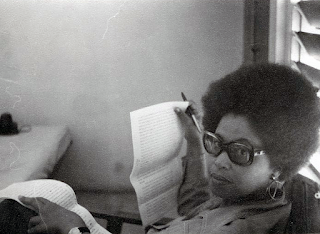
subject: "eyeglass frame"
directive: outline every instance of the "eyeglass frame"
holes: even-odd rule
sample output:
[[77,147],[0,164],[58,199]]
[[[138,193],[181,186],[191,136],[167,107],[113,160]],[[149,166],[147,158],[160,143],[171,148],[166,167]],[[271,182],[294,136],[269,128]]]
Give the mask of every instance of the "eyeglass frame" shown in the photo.
[[[209,131],[204,131],[203,134],[203,139],[202,137],[204,147],[207,153],[214,155],[214,157],[218,157],[223,151],[227,151],[226,152],[230,161],[235,164],[237,165],[244,166],[248,166],[252,164],[253,162],[254,157],[258,156],[265,155],[265,151],[263,150],[254,149],[254,147],[250,145],[252,147],[251,148],[247,145],[239,142],[233,141],[232,141],[228,143],[224,143],[221,138],[216,134]],[[233,160],[232,159],[229,154],[229,147],[231,144],[235,144],[243,146],[249,150],[249,159],[247,163],[240,163]],[[205,143],[205,136],[208,135],[215,138],[220,141],[221,144],[220,149],[221,147],[220,152],[215,155],[214,153],[208,151],[208,150]]]

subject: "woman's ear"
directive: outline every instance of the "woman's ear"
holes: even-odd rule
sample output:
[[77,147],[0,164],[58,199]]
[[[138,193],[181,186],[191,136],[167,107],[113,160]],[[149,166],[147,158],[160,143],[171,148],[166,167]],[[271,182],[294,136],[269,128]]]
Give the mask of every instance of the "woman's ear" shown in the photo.
[[275,178],[274,179],[279,181],[280,183],[280,178],[279,180],[282,171],[280,167],[278,167],[274,169],[272,174],[271,177],[271,178]]
[[280,174],[281,174],[279,170],[275,170],[274,172],[273,170],[272,177],[277,178],[279,178]]

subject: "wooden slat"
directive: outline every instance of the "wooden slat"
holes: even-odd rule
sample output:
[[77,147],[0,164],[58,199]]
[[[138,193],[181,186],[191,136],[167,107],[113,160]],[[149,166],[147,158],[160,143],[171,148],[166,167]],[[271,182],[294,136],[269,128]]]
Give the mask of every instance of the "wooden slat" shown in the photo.
[[313,164],[309,164],[309,167],[312,172],[316,175],[319,180],[320,180],[320,173]]
[[317,69],[309,66],[300,62],[297,62],[296,65],[303,74],[309,79],[318,87],[320,87],[320,70]]
[[315,34],[311,34],[302,32],[298,32],[294,34],[298,36],[299,41],[306,50],[310,56],[312,56],[316,59],[320,61],[320,35]]
[[315,0],[311,1],[301,1],[297,3],[298,6],[305,17],[309,23],[309,24],[313,26],[313,27],[320,28],[320,1],[318,0]]

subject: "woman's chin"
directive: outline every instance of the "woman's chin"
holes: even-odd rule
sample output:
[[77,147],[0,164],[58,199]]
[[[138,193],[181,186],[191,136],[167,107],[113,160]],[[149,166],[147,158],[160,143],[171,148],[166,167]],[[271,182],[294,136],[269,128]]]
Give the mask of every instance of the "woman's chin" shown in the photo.
[[242,191],[234,184],[227,184],[229,185],[218,183],[213,183],[215,182],[211,180],[210,187],[212,194],[216,196],[221,198],[228,203],[251,201],[252,200],[256,200],[265,199],[266,194],[264,188],[253,191]]
[[210,184],[210,187],[213,194],[217,196],[222,198],[223,199],[227,199],[238,196],[236,195],[238,194],[234,191],[236,190],[232,184],[228,183],[230,184],[216,182],[212,180]]

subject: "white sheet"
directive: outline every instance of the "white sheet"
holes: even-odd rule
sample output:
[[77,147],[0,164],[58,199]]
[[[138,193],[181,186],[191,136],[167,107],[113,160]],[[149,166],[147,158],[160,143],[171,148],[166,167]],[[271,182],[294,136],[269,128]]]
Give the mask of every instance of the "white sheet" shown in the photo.
[[56,180],[47,179],[43,180],[35,180],[24,182],[19,183],[15,183],[0,191],[0,199],[13,199],[23,205],[18,198],[19,194],[26,197],[42,197],[47,199],[52,202],[57,204],[79,215],[90,230],[91,234],[111,234],[96,222],[94,218],[88,210],[82,206],[78,204],[76,196],[74,190],[68,185],[62,182]]
[[16,135],[8,136],[0,136],[0,190],[15,182],[19,182],[37,179],[43,179],[48,178],[54,167],[68,147],[71,141],[70,134],[67,127],[63,126],[32,126],[30,132],[22,132]]

